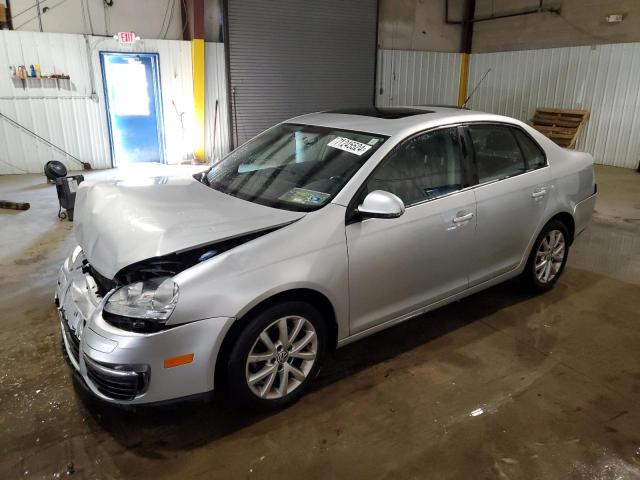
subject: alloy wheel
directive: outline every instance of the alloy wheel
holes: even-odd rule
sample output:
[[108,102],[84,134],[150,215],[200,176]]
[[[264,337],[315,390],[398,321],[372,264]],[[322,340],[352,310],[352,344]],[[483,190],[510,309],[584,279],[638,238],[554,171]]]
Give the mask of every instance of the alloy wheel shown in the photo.
[[562,267],[566,250],[566,244],[564,234],[559,230],[550,230],[544,237],[537,250],[535,261],[535,274],[538,281],[543,284],[553,281]]
[[300,316],[288,316],[277,319],[265,328],[254,342],[246,361],[246,382],[252,392],[261,399],[277,399],[288,395],[301,385],[310,373],[316,361],[318,350],[318,338],[313,324],[305,318]]

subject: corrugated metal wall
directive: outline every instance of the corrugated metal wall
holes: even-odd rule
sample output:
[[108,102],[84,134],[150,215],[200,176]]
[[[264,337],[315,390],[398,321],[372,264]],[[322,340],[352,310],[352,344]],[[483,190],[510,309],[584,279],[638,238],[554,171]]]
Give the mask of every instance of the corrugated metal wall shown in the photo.
[[[528,122],[537,106],[583,109],[590,110],[590,118],[578,141],[577,148],[591,153],[597,163],[636,169],[640,158],[640,87],[640,43],[632,43],[525,51],[471,54],[468,90],[469,94],[487,70],[492,70],[474,94],[468,106],[472,109],[511,116]],[[460,62],[460,54],[426,52],[379,50],[378,55],[377,88],[377,105],[455,104],[457,100]]]
[[[133,47],[123,48],[112,38],[32,32],[0,31],[0,70],[6,72],[0,76],[0,111],[82,160],[91,163],[94,168],[110,168],[111,162],[101,72],[99,61],[99,51],[139,51],[160,53],[160,65],[167,157],[171,163],[177,163],[186,157],[193,144],[189,137],[194,122],[191,47],[189,42],[161,40],[142,40]],[[79,166],[57,151],[0,118],[0,173],[42,172],[43,164],[52,159],[60,160],[71,170]],[[9,74],[9,65],[27,65],[39,63],[43,73],[67,73],[72,80],[60,82],[60,89],[51,81],[27,80],[25,89],[20,81],[12,80]],[[182,111],[185,128],[181,126],[180,115]]]
[[[104,134],[104,121],[100,118],[98,104],[91,99],[90,71],[84,37],[79,35],[0,31],[0,112],[8,116],[79,158],[90,162],[97,168],[104,168],[109,165],[108,140]],[[41,172],[45,162],[52,159],[63,161],[69,168],[78,169],[78,165],[68,160],[56,150],[0,118],[0,173]],[[42,73],[68,73],[71,81],[61,81],[58,89],[55,81],[26,80],[24,89],[21,81],[11,79],[9,66],[28,65],[39,62]]]
[[461,54],[454,53],[429,52],[379,49],[378,54],[376,85],[376,105],[381,106],[438,104],[453,105],[457,103],[460,70]]
[[[215,161],[230,151],[229,138],[228,105],[225,58],[224,45],[220,43],[212,43],[206,42],[205,47],[205,152],[207,161]],[[216,114],[216,101],[218,101],[218,106]]]
[[529,122],[537,106],[583,109],[590,111],[590,118],[578,141],[577,149],[591,153],[597,163],[637,169],[640,153],[640,49],[640,43],[634,43],[481,54],[472,54],[470,61],[469,92],[487,70],[492,69],[470,101],[470,108],[514,117]]

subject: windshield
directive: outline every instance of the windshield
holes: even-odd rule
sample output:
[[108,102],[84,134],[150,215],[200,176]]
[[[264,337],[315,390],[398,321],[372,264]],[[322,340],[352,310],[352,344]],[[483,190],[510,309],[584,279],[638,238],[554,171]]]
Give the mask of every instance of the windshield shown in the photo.
[[212,188],[245,200],[278,208],[300,211],[316,210],[329,202],[385,140],[385,136],[308,125],[282,124],[270,129],[231,153],[207,172],[206,179]]

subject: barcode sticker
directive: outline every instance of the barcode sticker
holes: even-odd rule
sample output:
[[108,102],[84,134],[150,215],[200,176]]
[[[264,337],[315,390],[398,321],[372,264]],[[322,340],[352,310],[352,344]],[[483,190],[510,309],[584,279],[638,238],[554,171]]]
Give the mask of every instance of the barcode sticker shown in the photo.
[[78,184],[76,180],[74,179],[72,179],[68,181],[69,192],[73,193],[77,192],[78,186]]
[[356,155],[360,156],[366,152],[371,148],[371,145],[367,145],[359,142],[342,137],[337,137],[327,144],[328,146],[342,150]]

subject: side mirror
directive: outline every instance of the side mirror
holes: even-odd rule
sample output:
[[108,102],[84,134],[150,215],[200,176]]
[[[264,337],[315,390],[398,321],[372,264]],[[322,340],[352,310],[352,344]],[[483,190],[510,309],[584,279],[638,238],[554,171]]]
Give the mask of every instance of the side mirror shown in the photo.
[[380,190],[376,190],[367,194],[361,205],[357,208],[357,212],[364,218],[396,218],[401,216],[405,211],[405,206],[401,199],[392,193]]

